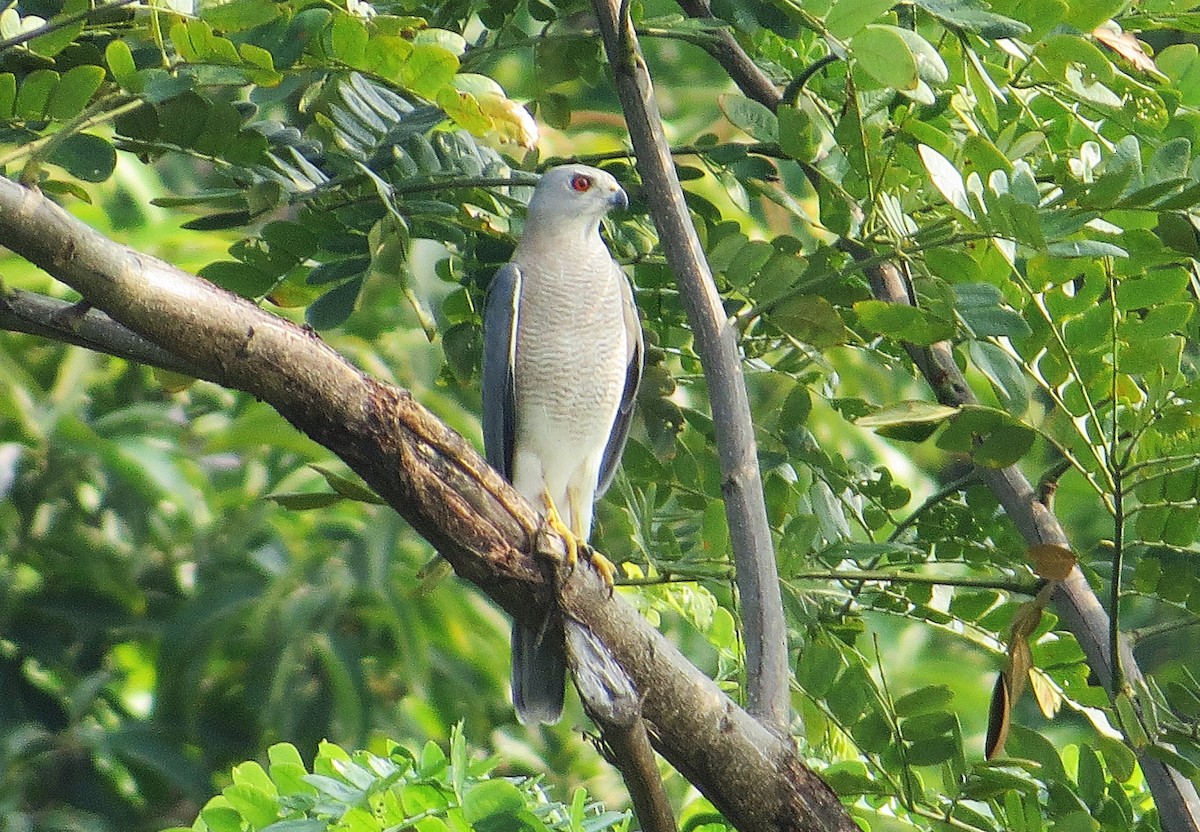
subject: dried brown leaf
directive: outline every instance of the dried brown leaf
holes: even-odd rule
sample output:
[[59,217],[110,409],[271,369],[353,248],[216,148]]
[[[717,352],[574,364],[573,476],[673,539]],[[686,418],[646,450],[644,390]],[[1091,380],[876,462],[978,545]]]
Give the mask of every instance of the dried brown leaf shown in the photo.
[[1095,28],[1092,34],[1097,40],[1127,60],[1133,67],[1139,71],[1157,75],[1161,74],[1152,58],[1145,51],[1142,43],[1132,34],[1122,31],[1118,25],[1111,20]]
[[1028,555],[1034,566],[1035,571],[1039,576],[1049,580],[1064,580],[1075,566],[1078,560],[1074,553],[1068,548],[1052,544],[1037,544],[1029,548]]

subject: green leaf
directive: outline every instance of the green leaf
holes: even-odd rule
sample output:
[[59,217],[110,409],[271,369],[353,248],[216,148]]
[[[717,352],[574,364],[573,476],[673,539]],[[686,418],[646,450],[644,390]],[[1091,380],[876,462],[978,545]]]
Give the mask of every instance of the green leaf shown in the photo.
[[363,285],[363,277],[360,276],[338,286],[325,293],[310,305],[306,312],[306,321],[315,329],[319,331],[336,327],[348,320],[353,311]]
[[1028,379],[1016,362],[1005,350],[993,343],[981,341],[970,341],[968,348],[973,364],[989,379],[1002,407],[1014,417],[1019,418],[1025,415],[1030,403],[1030,395]]
[[243,263],[235,261],[217,261],[206,266],[199,271],[200,276],[234,293],[247,298],[256,298],[265,295],[276,284],[276,277],[262,272]]
[[940,435],[936,443],[938,447],[948,451],[970,455],[977,464],[991,468],[1001,468],[1016,463],[1031,447],[1036,435],[1034,431],[1005,412],[991,408],[968,405],[961,408],[960,412]]
[[1035,55],[1041,62],[1050,76],[1059,81],[1067,79],[1067,69],[1079,66],[1089,74],[1102,82],[1111,81],[1114,75],[1114,67],[1107,57],[1092,43],[1076,35],[1061,34],[1049,37],[1038,45]]
[[909,400],[895,403],[882,408],[869,415],[858,418],[854,423],[862,427],[891,427],[916,424],[939,424],[955,416],[960,412],[960,408],[943,405],[938,403],[919,400]]
[[[316,794],[316,789],[304,781],[304,777],[309,773],[297,749],[289,743],[278,743],[267,749],[270,762],[269,774],[279,794],[284,795],[307,794]],[[287,507],[285,502],[281,500],[279,502]]]
[[935,17],[949,27],[975,33],[987,38],[996,39],[1021,37],[1030,31],[1030,27],[1019,21],[989,11],[984,3],[979,0],[916,0],[916,5]]
[[361,276],[370,266],[372,260],[368,257],[359,257],[333,261],[316,266],[310,272],[305,282],[309,285],[316,286],[340,281],[353,276]]
[[896,700],[894,704],[894,711],[897,716],[902,717],[912,716],[938,710],[946,706],[954,697],[953,691],[947,685],[934,685],[922,688],[905,695]]
[[109,69],[118,84],[128,91],[136,94],[142,91],[142,79],[138,73],[131,49],[125,41],[118,39],[113,39],[105,49],[105,59]]
[[962,175],[950,160],[931,147],[922,144],[918,146],[919,155],[934,185],[947,201],[962,214],[970,219],[974,219],[974,211],[969,200]]
[[366,27],[362,21],[350,15],[345,14],[335,17],[329,33],[332,56],[350,66],[365,69],[365,59],[369,36]]
[[1166,142],[1156,149],[1152,157],[1146,172],[1146,184],[1187,178],[1192,159],[1191,142],[1187,137],[1177,137]]
[[326,821],[317,819],[296,819],[279,821],[263,828],[260,832],[328,832],[330,826]]
[[874,300],[856,302],[853,307],[862,325],[873,332],[899,341],[922,345],[932,344],[953,337],[954,327],[952,322],[941,318],[923,308]]
[[849,335],[836,309],[824,298],[813,295],[792,295],[773,305],[766,314],[766,319],[780,330],[818,349],[823,349],[847,342]]
[[868,714],[850,728],[850,732],[857,746],[867,753],[879,754],[885,752],[892,746],[894,739],[894,733],[890,721],[881,713],[875,711]]
[[275,822],[278,818],[280,808],[277,798],[257,787],[242,783],[236,783],[223,789],[222,794],[250,825],[254,829],[261,829]]
[[816,698],[823,697],[834,684],[844,665],[840,652],[830,644],[822,641],[817,641],[807,645],[801,653],[796,669],[796,681],[809,696]]
[[443,350],[447,364],[456,377],[464,384],[470,381],[478,369],[482,343],[482,333],[479,326],[472,322],[461,322],[453,325],[443,333]]
[[455,55],[440,46],[429,44],[413,44],[411,53],[401,66],[398,81],[404,86],[429,100],[436,100],[440,91],[450,85],[459,66],[459,60]]
[[897,27],[871,23],[855,36],[849,45],[859,67],[883,86],[903,90],[915,89],[919,80],[916,58],[913,54],[905,37],[901,36]]
[[1076,258],[1109,257],[1125,258],[1129,256],[1127,251],[1113,244],[1100,241],[1088,240],[1053,242],[1047,246],[1047,253],[1056,257]]
[[224,32],[234,32],[247,30],[276,20],[281,15],[281,8],[275,3],[264,3],[259,0],[230,0],[230,2],[202,6],[201,14],[203,19],[215,29]]
[[1090,32],[1102,23],[1116,16],[1126,5],[1124,0],[1092,0],[1088,2],[1080,2],[1076,1],[1068,4],[1068,11],[1065,16],[1063,22],[1084,32]]
[[485,818],[500,815],[510,815],[519,812],[525,808],[524,800],[519,790],[513,784],[503,780],[490,780],[472,785],[464,795],[463,804],[464,814],[468,822],[473,824]]
[[878,792],[880,787],[870,776],[866,767],[861,761],[844,761],[832,764],[821,773],[823,778],[840,796],[846,796],[860,794],[874,794]]
[[181,224],[181,228],[188,230],[205,231],[221,230],[240,227],[246,225],[252,218],[248,209],[223,212],[207,215]]
[[50,158],[51,162],[62,167],[74,176],[87,182],[103,182],[110,177],[116,167],[116,153],[111,143],[102,138],[85,133],[78,133],[70,136],[54,148]]
[[61,7],[61,12],[50,19],[49,23],[55,26],[54,30],[29,41],[28,46],[30,52],[43,57],[54,57],[71,45],[84,29],[85,20],[79,18],[70,23],[63,23],[65,19],[75,16],[88,9],[88,0],[69,0]]
[[46,114],[49,118],[67,121],[81,114],[105,78],[104,68],[89,64],[74,67],[64,74],[49,97],[46,106]]
[[825,26],[831,34],[844,40],[853,37],[868,24],[880,17],[896,4],[895,0],[838,0],[830,10],[825,19]]
[[13,117],[17,91],[16,76],[12,73],[0,73],[0,119],[7,121]]
[[956,737],[948,735],[942,735],[933,738],[911,743],[906,751],[906,759],[910,765],[936,765],[952,759],[961,753],[961,741]]
[[907,741],[914,742],[931,739],[947,735],[956,736],[959,732],[959,726],[958,719],[953,713],[935,708],[931,708],[904,719],[901,724],[902,734]]
[[17,117],[27,120],[39,120],[43,118],[48,100],[59,82],[59,74],[50,69],[39,69],[30,73],[21,83],[16,98],[15,113]]
[[962,283],[954,286],[956,310],[963,321],[978,338],[995,337],[1025,338],[1032,334],[1029,326],[1020,314],[1004,305],[1003,295],[994,285],[983,283]]
[[776,115],[764,105],[756,101],[738,95],[726,94],[718,98],[719,107],[730,123],[742,130],[760,142],[773,143],[779,140],[779,127]]
[[943,84],[949,79],[949,72],[946,63],[936,48],[917,32],[908,28],[887,26],[892,29],[904,40],[916,63],[917,73],[921,80],[931,85],[936,86]]
[[[303,511],[327,508],[340,503],[345,499],[340,494],[325,492],[296,492],[292,493],[279,493],[267,495],[267,499],[285,508],[295,511]],[[308,772],[300,772],[304,783],[308,784],[309,780],[303,779]]]
[[309,465],[312,469],[318,472],[334,490],[338,494],[348,499],[375,505],[385,505],[386,501],[380,498],[376,493],[360,480],[337,473],[322,465]]
[[243,832],[242,815],[222,796],[211,799],[201,811],[200,817],[210,832]]

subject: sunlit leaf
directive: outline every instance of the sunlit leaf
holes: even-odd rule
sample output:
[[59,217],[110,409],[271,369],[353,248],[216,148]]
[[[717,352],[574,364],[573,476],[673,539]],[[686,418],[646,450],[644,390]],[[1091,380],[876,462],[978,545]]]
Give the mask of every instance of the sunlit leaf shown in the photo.
[[968,197],[962,175],[950,161],[932,148],[925,145],[919,145],[918,149],[919,153],[933,184],[949,203],[968,218],[974,219],[975,214]]

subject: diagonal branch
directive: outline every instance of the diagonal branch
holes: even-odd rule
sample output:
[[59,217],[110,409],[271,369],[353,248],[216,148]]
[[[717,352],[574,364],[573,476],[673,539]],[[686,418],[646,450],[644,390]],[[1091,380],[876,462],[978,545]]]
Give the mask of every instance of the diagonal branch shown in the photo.
[[507,611],[534,625],[552,603],[594,635],[633,680],[655,747],[743,832],[851,832],[856,829],[833,792],[802,764],[789,742],[771,733],[739,707],[621,598],[613,598],[592,569],[575,569],[554,599],[542,572],[543,552],[563,554],[562,540],[537,532],[541,517],[486,463],[469,443],[430,414],[409,393],[370,379],[312,333],[183,271],[109,240],[37,193],[0,176],[0,238],[7,247],[81,293],[86,301],[141,337],[176,356],[203,378],[250,393],[271,405],[299,429],[341,457],[454,566]]
[[[746,96],[773,109],[779,104],[780,96],[773,82],[743,49],[730,29],[724,28],[715,31],[715,40],[703,43],[702,47],[717,60]],[[708,0],[678,0],[680,6],[690,18],[715,20]]]
[[723,481],[722,488],[735,563],[747,652],[747,708],[773,730],[786,733],[790,714],[790,676],[787,658],[786,629],[773,546],[766,510],[752,419],[735,335],[724,309],[688,211],[664,133],[648,70],[634,31],[626,15],[620,19],[614,0],[593,0],[652,215],[667,261],[676,276],[708,387]]

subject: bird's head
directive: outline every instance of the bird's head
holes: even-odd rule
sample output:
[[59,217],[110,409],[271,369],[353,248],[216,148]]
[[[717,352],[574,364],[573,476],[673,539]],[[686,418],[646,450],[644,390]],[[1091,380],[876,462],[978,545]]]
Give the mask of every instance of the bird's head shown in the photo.
[[548,220],[557,224],[578,223],[595,228],[603,216],[612,208],[625,208],[629,205],[627,196],[614,177],[606,172],[589,166],[573,164],[554,168],[545,173],[537,184],[528,208],[528,223],[535,223]]

